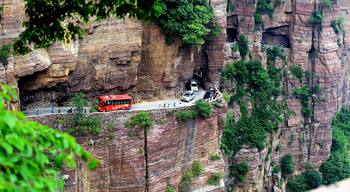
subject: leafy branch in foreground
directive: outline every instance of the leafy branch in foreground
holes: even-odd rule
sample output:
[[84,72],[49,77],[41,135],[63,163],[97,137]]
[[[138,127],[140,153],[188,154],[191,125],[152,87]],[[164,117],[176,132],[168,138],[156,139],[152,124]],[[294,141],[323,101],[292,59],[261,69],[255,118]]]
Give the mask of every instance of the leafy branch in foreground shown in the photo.
[[142,20],[150,20],[155,18],[160,15],[162,8],[158,0],[122,0],[114,1],[110,0],[96,1],[95,0],[81,1],[51,0],[43,0],[39,1],[35,0],[25,0],[25,9],[27,20],[23,24],[25,30],[20,34],[19,39],[15,42],[14,47],[15,52],[19,54],[24,54],[30,51],[29,45],[34,45],[34,48],[46,47],[51,43],[58,41],[70,40],[83,35],[83,31],[81,27],[81,23],[90,21],[93,18],[100,20],[113,16],[120,18],[127,16],[135,17]]
[[77,159],[81,159],[88,164],[88,169],[93,170],[98,166],[99,162],[93,158],[91,154],[85,151],[82,147],[78,145],[73,137],[65,133],[52,129],[47,126],[28,120],[23,113],[14,111],[8,111],[4,108],[13,100],[17,98],[15,91],[10,87],[6,85],[0,85],[0,191],[31,191],[38,192],[42,191],[55,192],[59,190],[63,190],[63,182],[59,175],[59,170],[64,167],[75,168]]
[[122,0],[114,1],[110,0],[96,1],[95,0],[83,1],[49,0],[25,0],[25,5],[27,20],[23,23],[25,30],[20,34],[19,38],[14,44],[14,51],[18,54],[24,54],[29,52],[33,48],[38,48],[47,47],[52,43],[59,41],[68,43],[75,39],[84,35],[83,24],[95,19],[100,20],[115,16],[116,18],[133,17],[143,21],[152,21],[159,25],[162,31],[165,35],[168,43],[172,42],[179,37],[184,45],[202,45],[208,40],[219,35],[221,31],[216,23],[213,9],[209,5],[207,0]]

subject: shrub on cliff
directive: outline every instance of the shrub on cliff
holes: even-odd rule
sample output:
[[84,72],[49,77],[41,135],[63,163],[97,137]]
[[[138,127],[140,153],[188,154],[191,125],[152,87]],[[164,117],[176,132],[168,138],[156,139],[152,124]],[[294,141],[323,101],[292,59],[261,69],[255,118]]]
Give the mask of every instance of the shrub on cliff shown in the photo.
[[325,162],[323,164],[320,168],[320,172],[322,173],[323,177],[323,183],[328,185],[344,179],[350,177],[350,160],[348,151],[350,150],[350,111],[344,108],[334,117],[332,124],[332,142],[331,155],[329,159]]
[[316,24],[322,24],[323,20],[323,16],[321,11],[317,10],[315,11],[314,11],[309,19],[309,21],[310,23],[315,25]]
[[87,116],[84,112],[84,107],[88,107],[88,101],[84,98],[84,94],[82,93],[78,93],[74,96],[73,100],[74,108],[74,113],[72,118],[68,118],[69,122],[68,123],[69,128],[67,130],[69,133],[75,136],[84,136],[90,134],[94,135],[98,135],[100,133],[101,129],[101,120],[97,117]]
[[344,17],[340,17],[331,21],[331,26],[336,34],[338,34],[342,32],[343,32],[344,28]]
[[295,170],[295,163],[292,156],[289,154],[286,155],[282,158],[280,163],[281,165],[280,164],[282,175],[283,177],[287,177],[289,175],[293,174]]
[[230,177],[234,177],[237,181],[242,182],[244,182],[246,178],[246,176],[249,170],[249,167],[247,162],[243,162],[238,164],[234,163],[229,166],[230,173]]
[[287,187],[287,192],[293,192],[297,191],[302,192],[317,188],[319,186],[322,184],[322,177],[320,173],[312,168],[310,165],[308,165],[305,172],[304,172],[300,175],[294,177],[288,180]]
[[200,161],[196,160],[197,161],[194,161],[191,167],[185,171],[184,175],[183,175],[181,180],[181,184],[183,184],[187,185],[187,184],[191,183],[192,179],[196,177],[200,176],[200,173],[201,174],[203,170],[203,166]]
[[76,142],[74,138],[67,134],[57,130],[52,129],[44,125],[30,121],[20,112],[6,110],[5,105],[10,103],[10,101],[17,98],[14,90],[8,86],[4,85],[0,85],[0,161],[0,191],[25,191],[42,192],[40,191],[50,192],[63,191],[64,185],[59,173],[66,165],[69,168],[76,168],[76,160],[80,159],[88,163],[88,168],[91,170],[95,169],[99,162],[94,158],[80,146]]
[[155,122],[154,121],[150,116],[149,113],[143,111],[138,113],[134,116],[129,119],[126,123],[125,125],[128,127],[139,126],[147,130],[153,126]]
[[297,79],[301,82],[303,81],[304,72],[302,68],[300,66],[296,65],[292,65],[289,69],[293,77]]
[[220,180],[223,178],[223,174],[221,173],[212,173],[208,179],[207,182],[209,185],[218,185],[220,184]]
[[170,0],[161,0],[160,2],[163,8],[163,10],[157,20],[160,27],[163,33],[165,34],[167,43],[172,43],[178,36],[184,45],[203,45],[205,41],[210,39],[219,35],[221,31],[215,21],[215,16],[212,8],[208,4],[207,0],[180,0],[176,1]]
[[[277,100],[280,94],[281,79],[280,70],[274,66],[274,62],[279,55],[277,51],[272,50],[269,56],[269,64],[266,70],[261,62],[256,60],[246,61],[242,60],[235,63],[229,64],[223,69],[224,73],[221,75],[224,79],[233,81],[235,85],[235,90],[230,100],[238,105],[240,110],[240,115],[237,121],[233,121],[233,114],[228,114],[227,122],[223,132],[221,143],[221,147],[226,155],[233,155],[239,151],[243,145],[246,145],[257,148],[260,152],[265,146],[265,135],[278,129],[278,125],[282,121],[283,113],[287,107],[282,102]],[[247,107],[252,106],[250,109]]]
[[202,99],[198,100],[197,100],[194,107],[195,111],[197,112],[200,117],[206,118],[210,117],[213,111],[213,109],[212,105],[208,102]]
[[246,35],[242,34],[239,37],[238,41],[237,41],[239,48],[238,46],[240,54],[240,55],[243,61],[245,59],[249,51],[249,49],[248,42],[249,44],[248,37]]
[[185,111],[177,111],[175,114],[176,119],[180,121],[185,121],[197,118],[198,116],[198,115],[197,111],[193,110],[187,110]]

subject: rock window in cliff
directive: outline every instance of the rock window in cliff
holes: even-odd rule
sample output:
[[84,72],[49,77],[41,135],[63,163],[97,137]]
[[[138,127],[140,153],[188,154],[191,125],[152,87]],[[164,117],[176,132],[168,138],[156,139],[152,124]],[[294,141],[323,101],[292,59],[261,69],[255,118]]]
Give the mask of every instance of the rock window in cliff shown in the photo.
[[236,28],[227,28],[226,33],[227,33],[227,37],[226,41],[227,43],[231,43],[237,41],[237,38],[238,32]]
[[266,29],[264,33],[263,31],[262,37],[261,44],[264,44],[272,46],[277,46],[286,48],[290,48],[290,40],[288,35],[289,33],[289,27],[287,26],[280,26],[282,27],[278,27],[270,28]]

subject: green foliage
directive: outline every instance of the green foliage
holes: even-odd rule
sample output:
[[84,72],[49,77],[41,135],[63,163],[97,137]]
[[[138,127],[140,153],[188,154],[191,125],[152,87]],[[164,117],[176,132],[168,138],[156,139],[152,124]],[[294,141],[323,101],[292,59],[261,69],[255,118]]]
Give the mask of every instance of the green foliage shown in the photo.
[[216,153],[212,154],[210,158],[212,161],[216,161],[221,159],[221,157],[220,153]]
[[175,114],[176,119],[180,121],[185,121],[197,118],[198,117],[198,113],[194,110],[188,110],[184,111],[177,111]]
[[338,34],[344,31],[344,24],[345,20],[343,16],[341,17],[340,17],[331,21],[331,26],[336,34]]
[[238,45],[238,46],[240,54],[240,55],[243,61],[245,59],[249,51],[249,49],[248,42],[249,44],[248,37],[246,35],[242,34],[239,36],[238,43],[237,41]]
[[212,113],[213,109],[212,105],[208,102],[202,99],[196,101],[195,105],[193,110],[177,111],[175,114],[177,120],[181,121],[185,121],[199,117],[208,118]]
[[232,43],[230,47],[232,52],[236,52],[239,51],[239,45],[235,42],[233,43]]
[[76,143],[75,139],[67,134],[50,128],[35,122],[30,121],[25,117],[23,113],[14,111],[7,111],[5,107],[10,101],[17,98],[14,89],[6,85],[0,85],[0,163],[0,191],[32,191],[37,192],[41,191],[54,192],[63,190],[63,182],[59,175],[59,171],[64,167],[75,168],[77,159],[81,159],[88,164],[88,168],[92,170],[100,163],[80,146]]
[[212,173],[208,179],[207,181],[208,185],[218,185],[220,184],[220,180],[223,178],[223,174],[221,173]]
[[[240,118],[236,124],[233,120],[232,114],[228,113],[226,126],[225,126],[221,142],[221,147],[225,154],[229,155],[233,155],[240,150],[243,145],[248,145],[256,148],[261,151],[264,147],[266,133],[275,131],[282,120],[282,113],[285,107],[282,103],[282,101],[276,101],[281,92],[280,89],[281,79],[280,70],[274,67],[274,53],[269,56],[271,60],[267,70],[263,67],[260,61],[240,61],[232,64],[228,64],[223,70],[222,77],[228,80],[232,79],[236,86],[235,94],[230,99],[240,105]],[[252,106],[251,112],[248,111],[248,106]]]
[[191,167],[192,168],[190,168],[186,171],[182,177],[182,181],[180,182],[184,183],[188,183],[187,184],[191,182],[193,178],[197,177],[201,174],[203,170],[203,166],[200,161],[196,161],[198,160],[194,161]]
[[332,142],[331,155],[329,159],[320,167],[320,171],[323,176],[323,183],[328,185],[344,179],[350,177],[350,160],[349,156],[350,144],[350,109],[343,109],[334,117],[332,124]]
[[161,3],[163,7],[163,11],[160,16],[157,20],[158,25],[160,26],[163,33],[165,34],[167,43],[172,43],[176,37],[180,38],[183,44],[188,45],[203,45],[205,41],[217,36],[221,33],[220,27],[216,24],[215,20],[215,16],[212,8],[208,4],[207,0],[161,0]]
[[176,191],[173,186],[168,185],[166,189],[166,192],[176,192]]
[[235,10],[235,6],[232,2],[228,2],[227,7],[227,12],[234,12]]
[[203,166],[200,161],[196,161],[198,160],[194,161],[192,165],[192,170],[191,168],[194,177],[198,177],[202,172],[203,170]]
[[83,93],[79,93],[74,96],[73,100],[73,104],[75,109],[74,111],[73,118],[70,118],[69,126],[71,127],[67,129],[68,133],[69,133],[75,136],[85,136],[89,134],[97,135],[100,133],[101,129],[101,120],[97,117],[87,116],[84,112],[84,107],[88,106],[88,101],[84,98],[84,94]]
[[0,52],[0,61],[4,67],[6,69],[7,69],[9,54],[12,47],[12,45],[8,44],[6,44],[2,46]]
[[281,172],[281,168],[280,167],[276,165],[276,166],[273,167],[272,172],[274,174],[279,174],[277,173]]
[[147,131],[150,128],[155,124],[154,120],[151,118],[148,112],[143,112],[145,111],[137,113],[135,116],[134,116],[129,119],[126,123],[126,127],[130,127],[139,126],[145,130]]
[[298,79],[301,83],[303,79],[304,70],[303,72],[303,70],[300,66],[296,65],[292,65],[289,69],[294,78]]
[[242,182],[244,182],[246,178],[247,174],[249,170],[249,167],[247,162],[243,162],[238,164],[234,163],[229,166],[230,173],[230,177],[234,177],[237,181]]
[[327,7],[330,7],[331,5],[331,0],[322,0],[322,4]]
[[295,164],[293,158],[289,153],[288,155],[286,155],[282,158],[280,164],[281,162],[281,170],[283,177],[285,177],[294,173],[295,169]]
[[58,41],[63,41],[68,44],[77,37],[82,37],[85,33],[81,23],[87,23],[93,18],[100,20],[113,16],[120,18],[128,16],[148,21],[152,21],[158,24],[165,35],[168,43],[173,42],[178,36],[184,45],[203,45],[205,41],[217,36],[221,33],[220,27],[216,24],[215,17],[213,10],[208,4],[207,0],[147,0],[137,1],[133,0],[103,1],[71,1],[67,2],[64,0],[45,0],[38,2],[35,0],[25,0],[26,13],[28,20],[24,22],[25,30],[20,34],[20,38],[14,43],[14,51],[19,54],[24,54],[30,51],[30,45],[34,45],[34,48],[46,47],[52,43]]
[[[30,51],[29,45],[34,45],[34,48],[46,47],[51,43],[58,41],[64,41],[66,42],[82,36],[84,32],[81,26],[81,21],[86,23],[93,18],[97,18],[97,20],[101,20],[111,16],[122,18],[126,16],[136,17],[142,20],[156,20],[164,9],[158,0],[136,1],[123,0],[115,1],[76,1],[54,0],[44,0],[40,1],[32,0],[25,0],[25,10],[27,19],[23,24],[25,30],[20,35],[18,40],[14,44],[15,53],[24,54]],[[76,18],[80,18],[80,22],[76,22]]]
[[301,105],[302,106],[301,111],[304,116],[305,117],[309,117],[313,116],[313,111],[310,106],[310,101],[312,94],[312,93],[309,87],[307,86],[302,86],[304,87],[296,88],[293,93],[300,101]]
[[262,17],[260,13],[255,12],[254,15],[254,21],[256,26],[258,26],[262,24]]
[[200,99],[195,102],[194,110],[195,110],[198,114],[200,117],[206,118],[210,117],[213,111],[213,109],[212,105],[208,102],[202,99]]
[[302,174],[288,180],[287,187],[287,192],[293,192],[298,191],[302,192],[317,188],[319,186],[322,184],[322,177],[320,173],[312,168],[311,166],[308,166],[305,172],[302,173]]
[[257,5],[256,12],[256,13],[261,14],[268,14],[272,19],[272,15],[274,11],[274,5],[273,5],[271,0],[259,0]]
[[286,0],[275,0],[275,7],[281,6],[285,1]]
[[310,23],[315,25],[318,24],[322,24],[323,20],[323,16],[321,11],[317,10],[315,11],[314,11],[309,19],[309,21]]

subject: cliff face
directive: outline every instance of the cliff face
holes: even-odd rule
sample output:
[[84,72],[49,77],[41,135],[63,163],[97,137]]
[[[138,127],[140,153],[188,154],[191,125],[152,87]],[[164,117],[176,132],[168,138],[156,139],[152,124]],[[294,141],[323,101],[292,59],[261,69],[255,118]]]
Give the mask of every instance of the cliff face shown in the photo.
[[[240,191],[269,191],[273,188],[284,189],[281,178],[271,176],[272,162],[279,163],[281,158],[287,154],[292,154],[300,172],[309,163],[318,168],[329,156],[332,139],[330,125],[332,117],[341,106],[349,104],[349,45],[350,17],[347,13],[350,8],[350,1],[341,0],[329,7],[322,5],[322,0],[286,0],[280,5],[275,6],[272,16],[262,14],[262,24],[259,28],[255,26],[254,16],[257,4],[256,0],[210,0],[210,4],[214,9],[219,24],[227,30],[228,42],[236,41],[240,34],[247,34],[249,41],[249,57],[266,63],[267,57],[263,47],[279,46],[283,47],[286,63],[278,60],[276,65],[286,68],[297,65],[312,76],[302,83],[289,73],[284,75],[285,98],[290,109],[295,112],[277,132],[267,138],[267,148],[259,152],[246,146],[234,156],[226,158],[226,189]],[[226,33],[201,47],[184,47],[179,42],[169,45],[165,43],[164,37],[157,26],[153,24],[144,24],[132,19],[117,20],[112,18],[101,22],[92,22],[86,26],[87,36],[68,45],[54,44],[47,49],[36,50],[28,55],[19,57],[11,57],[6,70],[0,65],[0,81],[18,85],[22,108],[65,103],[75,92],[84,91],[89,96],[112,93],[128,93],[133,95],[136,100],[147,99],[160,99],[181,94],[187,81],[196,73],[203,74],[205,85],[212,83],[218,85],[222,64],[240,60],[239,52],[231,50],[230,43],[225,43]],[[104,131],[98,137],[78,138],[79,142],[105,163],[95,172],[88,172],[85,167],[80,166],[78,172],[68,172],[70,178],[67,182],[67,191],[144,191],[146,182],[145,173],[148,168],[149,191],[163,191],[167,185],[179,186],[182,175],[195,159],[199,159],[205,166],[205,173],[193,182],[191,191],[214,191],[215,187],[210,188],[206,184],[206,180],[212,171],[223,172],[223,161],[213,162],[207,157],[218,150],[221,124],[223,112],[218,112],[209,119],[181,123],[163,113],[155,112],[151,114],[157,119],[166,119],[166,123],[155,125],[147,135],[147,167],[144,153],[145,139],[140,129],[135,138],[128,138],[128,131],[124,126],[124,121],[133,114],[113,113],[109,116],[100,114],[105,123]],[[24,5],[23,0],[12,1],[4,0],[4,42],[11,42],[19,35],[24,17]],[[317,84],[322,90],[310,96],[310,107],[313,114],[312,118],[306,117],[301,113],[302,105],[292,92],[301,86],[315,87]],[[241,184],[228,176],[228,164],[248,161],[249,169],[246,181]],[[345,18],[343,33],[336,34],[330,22],[341,17]],[[320,10],[323,16],[322,24],[311,24],[310,19],[315,10]],[[57,116],[35,119],[52,126]],[[226,13],[227,3],[235,5],[234,11]],[[113,129],[109,132],[107,127],[110,122]],[[223,190],[220,184],[217,190]],[[237,105],[232,110],[238,111]]]
[[[287,69],[294,65],[298,65],[306,72],[312,75],[302,84],[289,73],[284,76],[284,87],[286,91],[285,97],[289,108],[296,113],[290,117],[286,125],[282,125],[280,130],[268,139],[272,153],[268,148],[259,152],[255,149],[246,148],[241,150],[236,156],[229,158],[229,161],[236,162],[248,161],[249,166],[249,172],[245,183],[237,183],[231,178],[226,179],[227,189],[236,188],[236,191],[269,191],[273,187],[277,187],[278,179],[271,177],[271,162],[273,161],[278,164],[284,155],[291,154],[301,172],[308,162],[317,168],[329,157],[332,140],[330,123],[335,113],[342,105],[348,105],[348,73],[349,65],[348,54],[350,17],[347,13],[350,3],[344,0],[327,7],[322,5],[322,1],[314,0],[287,0],[275,7],[272,17],[262,13],[262,25],[259,29],[255,27],[254,18],[256,3],[252,0],[229,0],[235,6],[235,10],[227,15],[228,37],[243,34],[248,35],[250,51],[250,58],[258,59],[264,62],[268,59],[262,47],[276,46],[283,47],[287,61],[285,65],[280,61],[276,64]],[[318,86],[322,89],[318,94],[313,92],[310,107],[314,115],[310,119],[301,113],[302,107],[300,101],[293,93],[296,88],[304,86],[313,87]],[[345,17],[344,29],[343,33],[336,34],[331,26],[331,21],[341,17]],[[231,50],[228,43],[225,49],[225,64],[239,59],[239,55]],[[309,19],[316,10],[320,10],[323,16],[323,24],[312,24]],[[277,188],[284,188],[279,184]]]
[[[76,92],[81,91],[86,92],[89,96],[112,93],[128,93],[133,95],[136,100],[147,99],[160,99],[182,94],[186,82],[192,78],[194,71],[204,74],[204,83],[212,82],[218,84],[220,78],[219,71],[223,63],[223,52],[225,33],[208,45],[200,47],[184,47],[178,41],[170,45],[166,44],[164,36],[155,24],[144,24],[132,19],[119,20],[111,18],[101,22],[93,22],[85,26],[87,36],[74,42],[66,44],[56,43],[46,49],[37,50],[25,56],[9,58],[9,63],[7,70],[1,69],[0,81],[5,83],[18,84],[21,100],[21,109],[56,104],[61,105]],[[25,17],[23,0],[16,1],[4,0],[4,33],[3,38],[5,43],[10,43],[18,36],[21,30],[21,23]],[[225,29],[226,23],[226,1],[222,0],[211,1],[220,25]]]
[[[223,191],[223,181],[221,180],[220,184],[215,186],[211,186],[207,184],[208,178],[214,173],[224,173],[224,163],[223,158],[214,161],[211,158],[213,154],[221,154],[219,149],[220,137],[225,121],[226,108],[220,108],[209,119],[197,119],[184,122],[176,121],[175,116],[171,114],[167,110],[153,111],[150,114],[156,123],[147,133],[145,138],[144,129],[138,129],[128,128],[124,126],[125,122],[136,113],[124,112],[117,112],[98,114],[93,115],[102,119],[103,125],[102,132],[97,136],[81,137],[77,137],[77,141],[96,157],[101,160],[101,166],[96,170],[92,172],[87,170],[85,166],[78,165],[77,171],[67,171],[63,174],[69,175],[69,179],[66,182],[66,191],[98,191],[119,192],[123,191],[127,192],[154,191],[166,191],[166,186],[172,186],[176,189],[180,187],[181,180],[183,175],[191,166],[194,161],[200,161],[204,169],[201,175],[195,178],[190,186],[181,186],[188,191]],[[60,122],[66,117],[62,116],[47,116],[33,119],[53,127],[60,127]]]

